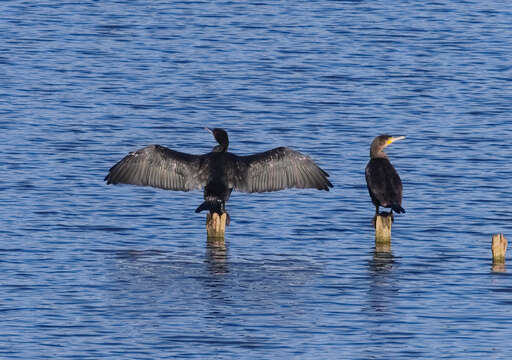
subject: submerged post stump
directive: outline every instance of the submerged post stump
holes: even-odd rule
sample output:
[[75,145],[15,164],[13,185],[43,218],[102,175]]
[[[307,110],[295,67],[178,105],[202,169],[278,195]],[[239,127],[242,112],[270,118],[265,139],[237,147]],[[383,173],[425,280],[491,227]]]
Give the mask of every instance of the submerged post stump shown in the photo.
[[207,214],[206,223],[207,235],[209,239],[213,238],[218,239],[223,239],[225,235],[225,231],[227,215],[228,214],[224,213],[220,216],[216,213],[211,214],[209,213]]
[[492,235],[492,248],[493,266],[500,266],[500,265],[504,267],[506,255],[507,245],[507,240],[502,233]]
[[384,214],[382,213],[375,216],[374,219],[375,235],[375,239],[376,247],[378,246],[384,249],[390,249],[391,239],[391,230],[392,226],[393,218],[392,214]]

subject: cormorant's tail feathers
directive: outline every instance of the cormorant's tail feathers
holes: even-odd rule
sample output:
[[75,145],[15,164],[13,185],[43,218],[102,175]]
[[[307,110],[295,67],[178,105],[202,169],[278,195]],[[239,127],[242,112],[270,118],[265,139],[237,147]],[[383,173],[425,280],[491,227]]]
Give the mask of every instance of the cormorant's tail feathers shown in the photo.
[[204,210],[209,210],[211,214],[212,213],[216,213],[220,215],[219,216],[225,213],[227,217],[226,221],[226,225],[230,225],[230,217],[228,213],[224,210],[223,209],[222,203],[217,201],[205,201],[195,210],[196,214]]
[[220,215],[224,212],[223,209],[222,202],[218,201],[212,201],[206,200],[194,211],[198,213],[204,210],[208,210],[212,213],[216,212]]
[[393,211],[395,211],[397,213],[404,213],[406,212],[401,205],[397,204],[393,204],[391,207]]
[[196,208],[195,212],[198,213],[204,210],[212,210],[214,205],[213,203],[208,201],[204,201],[200,206]]

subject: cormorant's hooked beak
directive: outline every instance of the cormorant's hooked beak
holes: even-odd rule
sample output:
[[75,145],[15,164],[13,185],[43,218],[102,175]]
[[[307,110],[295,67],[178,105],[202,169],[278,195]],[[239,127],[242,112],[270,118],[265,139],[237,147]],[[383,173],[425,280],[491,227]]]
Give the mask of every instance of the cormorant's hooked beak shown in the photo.
[[212,134],[213,134],[213,130],[207,127],[205,127],[205,131],[206,130]]
[[386,145],[389,145],[394,142],[405,138],[405,136],[393,136],[389,138],[388,139],[386,143]]

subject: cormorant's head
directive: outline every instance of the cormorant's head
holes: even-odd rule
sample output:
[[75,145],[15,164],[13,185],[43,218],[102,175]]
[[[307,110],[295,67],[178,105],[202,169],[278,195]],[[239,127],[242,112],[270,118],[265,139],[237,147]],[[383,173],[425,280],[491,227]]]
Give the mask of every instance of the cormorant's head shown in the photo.
[[372,157],[382,152],[382,150],[394,142],[405,138],[405,136],[393,136],[384,134],[384,135],[377,136],[372,142],[370,152],[370,156]]
[[210,132],[211,132],[218,143],[219,143],[220,147],[216,146],[213,151],[227,151],[228,146],[229,144],[229,140],[227,132],[223,129],[219,128],[209,129],[211,128],[205,128]]

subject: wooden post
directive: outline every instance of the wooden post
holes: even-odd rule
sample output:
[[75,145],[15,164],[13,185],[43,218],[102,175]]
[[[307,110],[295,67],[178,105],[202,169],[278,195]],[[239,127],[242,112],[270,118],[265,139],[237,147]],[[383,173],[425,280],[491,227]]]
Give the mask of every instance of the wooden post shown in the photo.
[[507,240],[502,233],[498,234],[492,234],[492,246],[493,268],[492,266],[493,271],[504,271],[505,267],[505,262],[507,246]]
[[391,253],[391,242],[377,241],[376,239],[375,244],[375,252],[378,253]]
[[211,214],[209,212],[207,215],[206,223],[207,235],[208,239],[224,239],[225,231],[227,215],[228,214],[224,213],[220,216],[216,213]]
[[388,249],[384,252],[389,252],[391,244],[391,232],[393,217],[391,214],[380,214],[375,216],[374,220],[375,234],[375,239],[376,249],[378,247],[384,249]]

